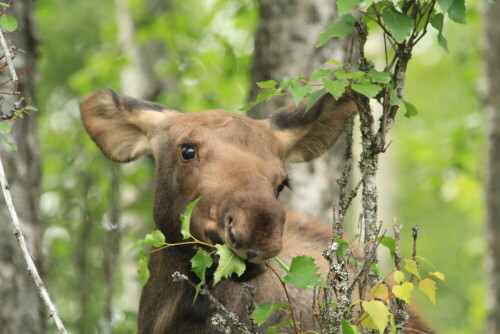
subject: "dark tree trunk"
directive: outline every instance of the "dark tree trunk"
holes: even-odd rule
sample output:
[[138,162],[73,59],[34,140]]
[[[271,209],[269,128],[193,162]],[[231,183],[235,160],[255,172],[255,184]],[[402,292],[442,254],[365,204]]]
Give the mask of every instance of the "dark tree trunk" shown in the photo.
[[[335,18],[334,2],[330,0],[315,0],[311,1],[295,0],[260,0],[260,23],[257,30],[255,45],[255,53],[251,76],[252,83],[271,79],[280,81],[283,76],[309,76],[314,68],[318,68],[328,60],[333,59],[344,61],[346,57],[349,39],[333,40],[321,48],[315,48],[319,37],[326,24]],[[332,203],[337,197],[336,188],[336,180],[339,174],[345,143],[341,137],[328,153],[310,163],[287,166],[292,183],[293,192],[284,192],[283,199],[290,208],[299,209],[330,222],[332,221]],[[275,98],[268,102],[258,105],[248,112],[249,116],[260,119],[267,117],[269,113],[287,103],[291,103],[291,99]],[[251,102],[255,99],[260,90],[257,86],[253,85],[250,95]]]
[[485,186],[486,196],[486,215],[488,246],[488,274],[489,280],[488,295],[488,333],[500,333],[500,96],[499,92],[500,84],[500,24],[497,20],[500,16],[500,6],[488,4],[484,14],[485,40],[484,59],[485,63],[487,86],[485,111],[486,116],[487,157]]
[[[0,154],[4,163],[10,188],[23,231],[27,240],[31,252],[39,271],[43,272],[41,265],[42,256],[41,247],[43,228],[40,216],[39,204],[40,186],[40,171],[36,130],[37,114],[32,115],[15,121],[11,123],[13,128],[11,137],[19,149],[15,154],[5,143],[0,144]],[[44,333],[46,328],[45,313],[33,281],[27,274],[25,261],[22,257],[14,235],[8,221],[8,215],[3,199],[0,206],[2,221],[0,228],[0,332],[17,334]],[[8,14],[14,16],[18,21],[18,29],[12,33],[5,33],[6,40],[18,49],[25,52],[18,52],[14,62],[18,74],[27,69],[33,64],[35,52],[35,39],[33,34],[32,17],[32,0],[14,1],[8,10]],[[18,89],[29,103],[33,104],[34,89],[33,68],[19,76],[19,85]],[[14,104],[19,101],[19,96],[0,95],[3,113],[10,114]],[[1,81],[5,80],[10,72],[4,68]],[[13,86],[3,85],[1,90],[14,90]]]

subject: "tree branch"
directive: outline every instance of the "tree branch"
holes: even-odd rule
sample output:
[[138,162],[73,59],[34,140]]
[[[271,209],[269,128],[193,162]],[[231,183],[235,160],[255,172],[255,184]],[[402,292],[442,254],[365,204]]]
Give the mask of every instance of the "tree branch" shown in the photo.
[[6,60],[9,67],[9,69],[11,76],[16,88],[15,90],[17,90],[18,82],[18,78],[12,59],[13,61],[13,56],[4,37],[2,29],[0,29],[0,43],[1,45],[4,50]]
[[5,173],[1,158],[0,159],[0,185],[5,199],[14,233],[16,237],[27,265],[27,270],[29,274],[33,279],[38,290],[39,294],[49,313],[49,316],[53,318],[60,334],[66,334],[67,332],[53,304],[35,265],[31,256],[23,233],[22,232],[16,210],[13,203]]

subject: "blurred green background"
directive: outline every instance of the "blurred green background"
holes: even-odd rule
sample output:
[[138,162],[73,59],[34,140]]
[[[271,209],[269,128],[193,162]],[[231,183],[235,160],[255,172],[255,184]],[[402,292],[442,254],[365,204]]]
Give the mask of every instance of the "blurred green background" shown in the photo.
[[[484,216],[482,183],[483,125],[480,96],[482,66],[480,53],[481,25],[478,1],[468,1],[467,26],[447,22],[445,31],[449,44],[449,54],[438,47],[434,36],[428,36],[414,55],[408,72],[406,98],[418,108],[419,114],[412,118],[399,117],[391,133],[390,157],[380,159],[395,172],[380,180],[381,198],[386,185],[395,191],[390,197],[393,212],[384,213],[383,218],[394,217],[405,225],[404,252],[407,257],[411,253],[410,226],[420,226],[419,253],[436,266],[432,270],[446,273],[446,281],[439,284],[436,307],[423,299],[418,304],[440,333],[483,333],[485,318],[485,285],[482,265],[485,248],[483,220]],[[79,118],[78,103],[87,93],[102,88],[120,90],[119,75],[128,62],[117,45],[117,28],[115,2],[98,0],[77,1],[61,0],[37,0],[35,17],[42,55],[38,62],[37,106],[40,110],[39,134],[43,164],[43,184],[42,207],[47,226],[44,241],[49,289],[70,332],[98,333],[102,324],[108,283],[102,266],[111,229],[109,213],[112,167],[85,133]],[[169,56],[154,68],[159,76],[175,78],[175,91],[160,94],[158,101],[172,108],[189,112],[218,107],[235,112],[245,103],[251,83],[249,72],[252,58],[253,38],[258,18],[258,8],[253,0],[172,0],[173,10],[157,16],[144,12],[143,0],[132,0],[127,4],[139,25],[134,41],[139,44],[154,41],[165,46]],[[121,229],[122,241],[119,267],[114,278],[113,329],[114,333],[130,333],[136,330],[136,312],[139,287],[135,266],[137,253],[129,250],[133,242],[152,229],[152,189],[153,163],[146,158],[136,163],[125,165],[121,172],[122,213]]]

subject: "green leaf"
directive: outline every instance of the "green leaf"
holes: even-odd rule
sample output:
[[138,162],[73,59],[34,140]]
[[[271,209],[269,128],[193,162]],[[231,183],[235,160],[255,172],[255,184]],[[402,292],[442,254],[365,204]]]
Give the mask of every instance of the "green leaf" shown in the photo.
[[465,0],[453,0],[448,10],[448,15],[451,20],[457,23],[464,24],[466,24],[466,13]]
[[411,300],[411,294],[413,290],[414,286],[413,283],[409,282],[405,282],[404,284],[398,285],[392,287],[392,291],[396,298],[402,300],[408,304],[410,304]]
[[391,106],[399,106],[401,102],[397,94],[396,90],[392,87],[390,90],[390,98],[389,102]]
[[0,2],[0,6],[9,8],[10,6],[10,5],[6,3]]
[[338,15],[341,16],[345,14],[350,10],[357,6],[359,4],[363,2],[363,0],[337,0],[336,2],[338,11]]
[[393,280],[398,284],[403,282],[405,278],[405,277],[404,273],[398,270],[395,270],[393,274]]
[[12,32],[16,30],[18,24],[16,18],[15,18],[5,13],[0,16],[0,27],[4,29],[9,32]]
[[139,255],[138,270],[137,270],[140,280],[141,284],[144,286],[147,282],[150,276],[150,273],[148,267],[148,256],[145,251],[140,250]]
[[420,273],[419,275],[418,267],[415,261],[413,260],[406,260],[405,265],[405,269],[409,272],[420,278]]
[[328,61],[323,64],[328,65],[344,66],[343,65],[341,62],[334,59],[332,59]]
[[268,100],[276,95],[279,91],[280,90],[272,89],[270,90],[265,90],[260,92],[257,96],[256,101],[247,104],[240,108],[240,110],[244,111],[248,111],[250,109],[254,106],[267,99]]
[[385,277],[385,275],[375,263],[373,263],[370,265],[370,269],[372,269],[377,275],[381,277]]
[[349,248],[349,243],[341,238],[340,237],[336,237],[335,240],[339,245],[339,246],[336,251],[336,252],[339,257],[340,258],[344,258],[345,254],[346,256],[347,251]]
[[190,259],[191,265],[191,271],[195,273],[200,280],[200,281],[196,286],[196,292],[194,297],[193,304],[195,302],[199,293],[200,289],[206,282],[205,273],[206,273],[206,269],[211,267],[213,263],[212,258],[209,253],[203,250],[199,250],[191,260]]
[[0,132],[0,139],[4,141],[5,143],[9,145],[13,152],[17,152],[18,149],[17,148],[16,144],[11,141],[5,134]]
[[308,86],[300,86],[296,83],[292,83],[291,86],[291,90],[292,94],[295,104],[297,104],[298,105],[301,100],[306,96],[312,92],[312,88]]
[[24,109],[24,111],[38,111],[38,108],[37,108],[33,106],[26,106]]
[[446,280],[445,279],[445,275],[440,272],[433,272],[429,274],[441,280],[442,281]]
[[141,241],[140,246],[149,246],[160,247],[164,245],[165,243],[165,237],[161,231],[157,230],[156,230],[148,234],[147,234],[145,238]]
[[429,298],[431,302],[435,305],[436,286],[436,282],[434,280],[427,278],[428,279],[423,279],[419,284],[419,289]]
[[4,133],[9,134],[11,132],[11,128],[10,124],[4,122],[0,122],[0,131]]
[[199,197],[188,205],[186,208],[185,212],[181,214],[180,218],[181,220],[181,231],[184,240],[189,238],[193,236],[191,235],[190,231],[190,227],[191,215],[194,208],[197,203],[201,198],[202,197]]
[[[289,319],[282,323],[281,323],[271,326],[266,329],[266,334],[278,334],[278,330],[282,327],[287,326],[292,326],[293,324],[293,323],[292,319]],[[299,324],[298,322],[297,324]]]
[[328,92],[338,100],[344,94],[345,90],[345,89],[349,84],[349,82],[345,81],[333,80],[325,78],[323,78],[322,81],[325,90]]
[[372,78],[374,82],[383,83],[387,83],[391,81],[391,74],[387,72],[380,72],[372,68],[368,73],[368,75]]
[[215,286],[222,278],[226,278],[230,276],[235,273],[239,276],[243,274],[246,268],[245,262],[239,257],[230,249],[228,245],[224,245],[216,244],[215,246],[217,249],[216,253],[219,257],[218,266],[214,274],[214,280],[213,285]]
[[327,43],[330,38],[335,37],[345,37],[353,31],[356,21],[351,14],[345,14],[336,20],[328,24],[320,35],[317,47],[320,47]]
[[303,77],[301,76],[294,77],[284,76],[282,79],[282,81],[279,87],[280,90],[283,90],[291,86],[293,84],[291,83],[295,83],[298,81],[303,79]]
[[413,29],[414,25],[413,19],[406,15],[400,13],[395,10],[391,9],[386,11],[382,13],[382,17],[387,28],[396,42],[401,43],[407,38],[409,37]]
[[403,101],[406,111],[406,112],[404,115],[404,117],[410,118],[415,116],[419,113],[418,112],[415,106],[408,102],[404,101]]
[[274,88],[277,84],[278,83],[274,80],[267,80],[269,81],[258,82],[256,83],[258,87],[263,88]]
[[378,298],[384,301],[387,300],[388,300],[389,296],[388,289],[387,285],[383,283],[378,283],[371,288],[371,293],[373,296],[374,297]]
[[342,334],[360,334],[360,333],[357,327],[353,325],[350,324],[348,320],[343,319],[342,322]]
[[351,86],[353,90],[364,95],[369,98],[373,98],[379,93],[382,88],[381,86],[374,84],[369,83],[355,84],[353,83]]
[[437,1],[440,7],[443,12],[443,13],[447,13],[453,1],[454,0],[439,0]]
[[374,300],[369,301],[362,301],[362,306],[365,310],[369,317],[365,317],[365,321],[362,320],[361,323],[365,328],[372,328],[376,329],[381,333],[383,333],[389,322],[389,317],[390,313],[386,306],[382,302]]
[[394,256],[396,248],[396,243],[395,239],[389,236],[384,236],[380,241],[381,244],[389,249],[391,256]]
[[314,70],[310,77],[309,82],[313,82],[325,76],[330,75],[334,73],[334,70],[321,69],[318,69]]
[[307,256],[297,256],[292,259],[289,272],[284,276],[285,282],[295,285],[298,289],[303,290],[313,286],[327,287],[325,282],[320,275],[316,273],[320,267],[314,263],[314,258]]
[[442,31],[444,19],[444,15],[442,13],[438,13],[431,16],[430,23],[434,28],[440,32]]
[[253,311],[251,315],[252,319],[256,322],[258,326],[262,326],[272,314],[278,310],[283,308],[287,308],[291,306],[290,304],[281,302],[275,304],[267,302],[261,304]]
[[448,44],[447,40],[441,32],[440,32],[437,37],[438,41],[438,45],[442,47],[447,53],[449,53]]
[[326,90],[323,88],[312,92],[308,97],[306,103],[306,112],[316,103],[321,96],[326,93]]

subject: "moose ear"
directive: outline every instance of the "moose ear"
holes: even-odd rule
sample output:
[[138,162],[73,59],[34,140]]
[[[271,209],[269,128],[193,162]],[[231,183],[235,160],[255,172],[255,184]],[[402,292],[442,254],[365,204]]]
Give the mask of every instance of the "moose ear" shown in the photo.
[[305,100],[301,102],[298,107],[295,105],[290,105],[282,108],[272,114],[267,120],[273,129],[274,133],[278,140],[281,150],[286,162],[300,162],[309,161],[316,158],[322,154],[333,145],[344,129],[351,114],[357,112],[357,107],[353,98],[345,93],[338,101],[331,94],[325,94],[306,112]]
[[150,152],[150,144],[148,136],[148,132],[156,125],[167,120],[172,117],[176,117],[176,113],[163,106],[155,103],[143,101],[119,94],[110,90],[99,90],[90,95],[80,103],[80,108],[82,120],[85,127],[91,137],[109,159],[120,162],[127,162],[133,160],[146,153]]

